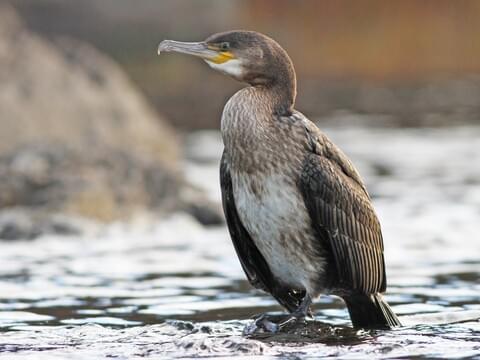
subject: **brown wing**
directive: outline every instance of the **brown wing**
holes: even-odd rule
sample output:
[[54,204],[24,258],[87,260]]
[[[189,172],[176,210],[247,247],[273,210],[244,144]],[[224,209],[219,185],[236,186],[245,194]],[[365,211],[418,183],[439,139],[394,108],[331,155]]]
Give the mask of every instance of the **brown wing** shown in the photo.
[[305,158],[299,186],[314,227],[323,246],[327,251],[327,257],[330,261],[331,274],[335,279],[336,284],[330,284],[337,290],[349,292],[372,293],[386,291],[386,282],[382,235],[380,225],[368,195],[358,174],[346,156],[322,134],[316,129],[309,128],[308,135],[311,143],[316,144]]

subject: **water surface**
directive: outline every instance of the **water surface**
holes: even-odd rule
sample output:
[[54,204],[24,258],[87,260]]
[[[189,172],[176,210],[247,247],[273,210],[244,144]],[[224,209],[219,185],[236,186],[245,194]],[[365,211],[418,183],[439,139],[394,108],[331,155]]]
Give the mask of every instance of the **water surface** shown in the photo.
[[[304,357],[381,358],[445,358],[480,357],[480,127],[434,129],[327,129],[328,133],[354,161],[367,183],[383,226],[389,286],[386,298],[406,326],[392,331],[356,331],[351,329],[347,313],[341,301],[333,297],[322,296],[316,303],[316,322],[280,335],[245,338],[241,331],[254,313],[282,311],[268,295],[252,289],[245,280],[225,228],[204,228],[187,215],[175,214],[165,219],[140,219],[135,222],[113,224],[104,228],[93,226],[82,236],[61,237],[47,236],[32,241],[0,242],[0,357],[43,359],[57,358],[82,359],[111,358],[228,356],[245,355],[263,357],[285,355]],[[219,199],[217,169],[221,148],[217,133],[205,132],[189,137],[186,171],[192,181],[205,188],[213,199]]]

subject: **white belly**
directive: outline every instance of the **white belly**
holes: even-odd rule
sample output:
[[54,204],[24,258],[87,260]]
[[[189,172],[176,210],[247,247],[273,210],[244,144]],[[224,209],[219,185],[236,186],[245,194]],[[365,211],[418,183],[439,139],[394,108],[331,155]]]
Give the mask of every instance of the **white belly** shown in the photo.
[[315,241],[311,233],[310,220],[302,198],[297,189],[281,175],[272,175],[252,178],[252,176],[244,173],[232,174],[236,206],[240,218],[255,244],[265,258],[273,274],[284,283],[297,289],[306,289],[314,297],[314,283],[320,273],[322,262],[313,248]]

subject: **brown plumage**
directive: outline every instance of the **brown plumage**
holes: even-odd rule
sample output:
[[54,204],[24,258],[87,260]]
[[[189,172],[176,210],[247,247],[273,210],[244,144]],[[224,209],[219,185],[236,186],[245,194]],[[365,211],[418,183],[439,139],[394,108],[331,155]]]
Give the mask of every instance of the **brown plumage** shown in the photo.
[[220,171],[223,206],[231,237],[243,268],[252,285],[269,293],[297,319],[308,315],[311,299],[323,293],[338,295],[346,302],[354,326],[381,328],[399,325],[398,319],[380,294],[386,290],[386,281],[381,228],[364,184],[351,162],[319,129],[302,114],[293,108],[296,94],[296,82],[293,64],[285,51],[273,40],[257,32],[233,31],[210,36],[204,43],[181,43],[164,40],[158,50],[189,53],[203,58],[211,67],[250,85],[234,94],[226,105],[222,117],[221,130],[225,148],[222,158]]

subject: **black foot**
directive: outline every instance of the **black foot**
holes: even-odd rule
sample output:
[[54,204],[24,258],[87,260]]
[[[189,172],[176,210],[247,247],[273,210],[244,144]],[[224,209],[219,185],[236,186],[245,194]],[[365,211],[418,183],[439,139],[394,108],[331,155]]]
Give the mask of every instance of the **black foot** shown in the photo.
[[255,318],[253,322],[245,326],[243,331],[243,335],[249,335],[265,333],[269,333],[273,334],[278,333],[285,329],[304,321],[305,317],[293,313],[286,315],[274,315],[262,314]]
[[312,301],[308,293],[307,293],[296,310],[290,314],[286,315],[271,315],[263,314],[258,317],[254,318],[254,322],[246,326],[243,331],[243,335],[251,335],[261,333],[277,333],[284,329],[289,328],[294,325],[296,325],[300,322],[305,322],[306,317],[311,317],[311,313],[310,306]]

